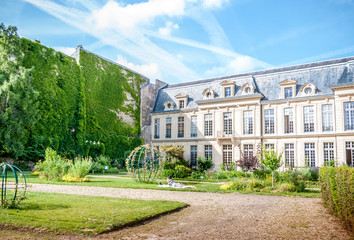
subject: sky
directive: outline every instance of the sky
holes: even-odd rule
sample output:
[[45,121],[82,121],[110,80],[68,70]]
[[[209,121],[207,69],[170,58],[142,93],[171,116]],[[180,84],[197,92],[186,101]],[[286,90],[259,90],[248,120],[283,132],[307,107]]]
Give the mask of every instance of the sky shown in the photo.
[[241,73],[345,57],[354,55],[354,0],[138,0],[0,0],[0,22],[17,27],[19,36],[34,40],[40,40],[42,44],[71,55],[77,45],[82,45],[85,49],[123,65],[150,78],[152,83],[156,78],[168,83],[176,83],[237,74]]

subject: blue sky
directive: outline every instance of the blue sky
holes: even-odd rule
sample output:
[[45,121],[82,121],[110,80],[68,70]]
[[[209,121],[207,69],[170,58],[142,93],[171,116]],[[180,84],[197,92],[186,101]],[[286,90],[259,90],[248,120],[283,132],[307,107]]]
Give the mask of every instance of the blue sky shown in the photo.
[[354,55],[354,0],[182,0],[142,0],[138,1],[118,0],[1,0],[0,21],[7,25],[17,26],[19,35],[34,40],[40,40],[42,44],[62,51],[67,54],[71,54],[76,46],[81,44],[86,49],[124,65],[150,78],[153,83],[156,78],[169,83],[174,83],[221,76],[304,63],[344,57]]

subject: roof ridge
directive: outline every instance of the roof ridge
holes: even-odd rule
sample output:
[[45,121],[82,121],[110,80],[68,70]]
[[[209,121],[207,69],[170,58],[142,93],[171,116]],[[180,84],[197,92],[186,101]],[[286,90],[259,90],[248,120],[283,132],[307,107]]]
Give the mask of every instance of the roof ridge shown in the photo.
[[316,62],[307,63],[295,65],[276,68],[273,68],[261,70],[250,72],[224,76],[204,79],[185,82],[172,84],[169,85],[168,88],[171,88],[183,86],[193,85],[201,83],[206,83],[229,78],[242,77],[250,76],[251,77],[264,74],[269,74],[273,73],[284,72],[294,70],[304,69],[308,68],[324,66],[335,64],[342,63],[354,60],[354,56],[349,56],[351,57],[347,57],[336,59],[327,60]]

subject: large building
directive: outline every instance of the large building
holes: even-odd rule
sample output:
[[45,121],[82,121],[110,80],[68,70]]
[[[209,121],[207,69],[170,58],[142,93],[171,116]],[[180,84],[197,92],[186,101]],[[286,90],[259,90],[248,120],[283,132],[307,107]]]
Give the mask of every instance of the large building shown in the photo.
[[248,156],[256,154],[257,148],[262,144],[267,148],[273,147],[278,151],[283,152],[283,161],[290,166],[299,167],[307,165],[311,167],[323,166],[326,161],[335,160],[340,163],[352,165],[354,157],[354,57],[345,58],[254,72],[223,77],[169,85],[159,82],[160,88],[155,89],[156,97],[151,113],[151,140],[154,146],[158,146],[171,144],[183,146],[185,150],[184,157],[195,165],[197,156],[212,157],[215,166],[222,164],[229,164],[240,159],[241,155]]

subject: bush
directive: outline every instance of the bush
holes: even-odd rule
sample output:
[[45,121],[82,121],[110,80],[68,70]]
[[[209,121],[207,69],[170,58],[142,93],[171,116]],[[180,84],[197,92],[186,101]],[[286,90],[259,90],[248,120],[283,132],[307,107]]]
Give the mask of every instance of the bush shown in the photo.
[[346,167],[324,167],[320,169],[320,182],[322,199],[325,205],[329,210],[333,214],[339,218],[350,231],[354,231],[354,168],[349,167],[345,166]]
[[298,168],[300,169],[296,169],[297,174],[298,172],[299,178],[300,179],[306,181],[318,181],[319,177],[319,169],[317,168]]
[[279,190],[282,192],[295,192],[296,190],[295,185],[292,183],[282,183],[281,185],[280,183]]
[[101,173],[106,170],[103,168],[107,165],[109,170],[111,167],[111,159],[108,157],[103,155],[99,155],[101,156],[96,157],[94,162],[93,162],[91,166],[90,171],[92,171],[96,173]]
[[74,178],[83,178],[88,174],[92,164],[92,159],[91,157],[87,157],[82,159],[81,157],[76,157],[78,158],[75,158],[74,162],[71,166],[68,171],[68,175]]
[[178,178],[184,178],[190,175],[191,171],[191,169],[183,165],[177,165],[175,168],[175,177]]
[[176,177],[175,170],[173,169],[163,169],[162,172],[162,176],[165,177],[171,176],[172,178]]
[[68,161],[63,159],[53,150],[49,148],[47,148],[45,154],[45,161],[41,164],[43,168],[42,174],[40,174],[40,178],[47,180],[54,180],[59,181],[63,178],[62,177],[66,175],[72,163]]
[[197,169],[199,172],[203,172],[208,170],[213,167],[213,163],[211,158],[210,157],[207,159],[204,157],[198,156],[196,160],[197,162]]
[[268,176],[271,175],[271,171],[267,169],[256,169],[253,171],[254,177],[255,177],[259,179],[266,179],[267,174]]

